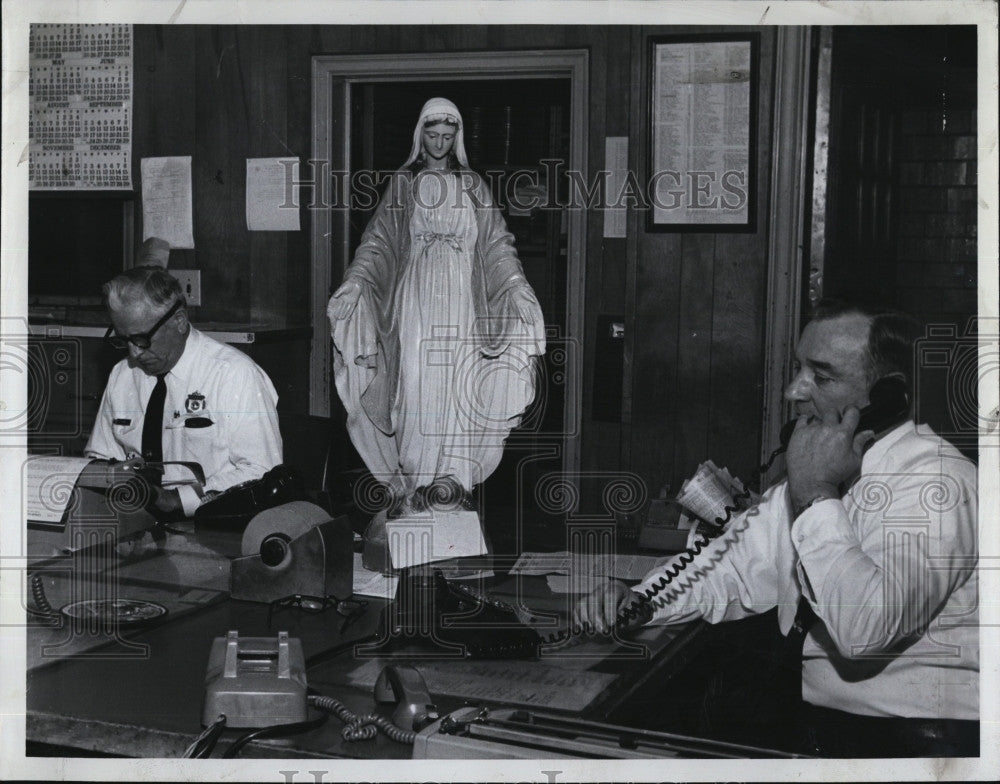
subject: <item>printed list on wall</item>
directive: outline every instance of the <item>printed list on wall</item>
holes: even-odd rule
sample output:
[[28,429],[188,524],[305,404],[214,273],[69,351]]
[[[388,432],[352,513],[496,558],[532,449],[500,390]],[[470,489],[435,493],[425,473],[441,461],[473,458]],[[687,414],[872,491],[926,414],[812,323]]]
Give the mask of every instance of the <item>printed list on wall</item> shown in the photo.
[[102,190],[131,189],[132,83],[132,26],[128,24],[32,24],[30,28],[29,134],[30,138],[29,175],[32,190]]

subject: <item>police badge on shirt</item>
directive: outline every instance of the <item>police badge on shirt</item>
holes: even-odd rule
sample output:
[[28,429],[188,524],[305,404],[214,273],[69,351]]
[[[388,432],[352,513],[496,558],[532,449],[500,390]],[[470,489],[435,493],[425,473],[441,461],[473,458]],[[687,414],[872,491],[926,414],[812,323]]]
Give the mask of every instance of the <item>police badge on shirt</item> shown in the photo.
[[188,395],[185,401],[184,427],[189,428],[204,428],[215,424],[208,414],[208,409],[205,395],[196,390]]

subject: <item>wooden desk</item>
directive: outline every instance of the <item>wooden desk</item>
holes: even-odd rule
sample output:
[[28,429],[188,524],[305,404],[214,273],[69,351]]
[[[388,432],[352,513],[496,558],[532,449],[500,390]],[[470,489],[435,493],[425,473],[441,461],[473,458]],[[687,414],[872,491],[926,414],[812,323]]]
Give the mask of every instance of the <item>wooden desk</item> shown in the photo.
[[[108,754],[139,757],[180,757],[200,731],[205,670],[211,641],[234,628],[243,636],[274,636],[280,629],[301,640],[307,658],[350,640],[364,638],[376,632],[383,601],[372,598],[365,614],[341,635],[342,617],[331,611],[317,616],[287,610],[276,615],[269,630],[266,605],[232,600],[224,593],[228,585],[228,559],[239,552],[239,536],[208,533],[191,529],[184,535],[169,534],[158,546],[147,540],[129,556],[101,566],[116,569],[119,596],[159,594],[164,604],[190,603],[154,625],[120,633],[120,641],[111,640],[71,657],[55,655],[40,657],[41,648],[65,638],[67,631],[31,627],[28,634],[27,735],[28,743]],[[700,636],[690,629],[668,632],[652,659],[566,661],[567,672],[589,667],[614,674],[612,686],[582,712],[584,718],[603,720],[653,678],[663,681],[686,661]],[[259,741],[244,748],[241,757],[334,757],[408,760],[411,748],[390,741],[380,734],[374,741],[347,743],[340,738],[341,722],[334,716],[322,727],[286,740]],[[357,714],[376,710],[370,689],[351,684],[351,674],[361,663],[350,649],[309,669],[309,684],[321,693],[337,697]],[[68,598],[59,594],[54,571],[46,576],[50,603],[57,608]],[[430,689],[442,714],[464,704],[460,699],[441,697]],[[226,744],[244,731],[228,730],[213,756],[220,756]],[[66,568],[70,562],[50,562],[50,569]],[[127,646],[146,646],[141,652]],[[83,569],[78,555],[75,568]],[[548,665],[560,666],[557,658]]]

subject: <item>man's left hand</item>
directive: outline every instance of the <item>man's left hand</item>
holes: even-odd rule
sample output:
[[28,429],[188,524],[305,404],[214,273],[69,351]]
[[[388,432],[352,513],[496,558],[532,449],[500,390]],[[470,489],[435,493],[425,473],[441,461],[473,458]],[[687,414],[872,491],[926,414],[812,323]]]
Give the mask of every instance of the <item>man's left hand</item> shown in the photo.
[[860,468],[865,446],[875,437],[871,429],[855,433],[860,416],[857,408],[848,407],[842,418],[835,413],[826,414],[821,420],[809,420],[800,416],[786,453],[786,461],[789,487],[793,508],[797,511],[818,497],[840,498],[840,485],[856,474]]
[[161,522],[172,522],[185,518],[184,512],[179,492],[175,489],[167,490],[154,486],[154,496],[148,508],[151,513]]

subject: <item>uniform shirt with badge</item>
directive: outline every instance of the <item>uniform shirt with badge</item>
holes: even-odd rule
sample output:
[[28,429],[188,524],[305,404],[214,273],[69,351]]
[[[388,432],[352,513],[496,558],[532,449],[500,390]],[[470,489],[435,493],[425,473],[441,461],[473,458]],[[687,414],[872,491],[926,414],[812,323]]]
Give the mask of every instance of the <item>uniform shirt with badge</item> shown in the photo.
[[[256,479],[282,461],[282,445],[276,410],[277,394],[268,376],[244,353],[191,328],[181,357],[164,378],[167,386],[163,417],[163,461],[194,461],[201,465],[205,474],[204,492],[218,492],[245,481]],[[125,358],[112,369],[93,430],[85,451],[89,457],[124,460],[141,456],[144,413],[157,379],[130,365]],[[202,500],[202,494],[190,483],[177,486],[185,514],[191,516]],[[192,478],[189,470],[181,466],[166,466],[164,484]]]

